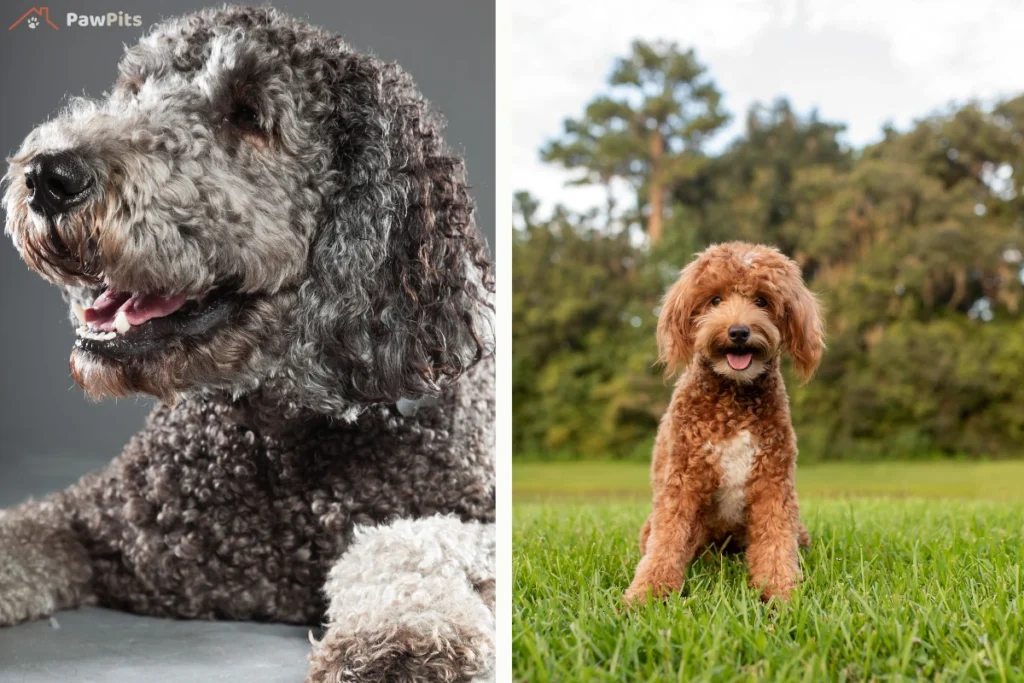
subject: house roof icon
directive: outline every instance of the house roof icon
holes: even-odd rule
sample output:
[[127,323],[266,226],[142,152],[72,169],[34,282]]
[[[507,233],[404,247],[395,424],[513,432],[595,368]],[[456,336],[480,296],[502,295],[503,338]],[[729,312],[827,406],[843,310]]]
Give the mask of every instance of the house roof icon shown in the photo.
[[47,24],[55,30],[59,30],[57,25],[56,25],[50,20],[48,7],[33,7],[25,13],[16,21],[10,26],[8,30],[11,30],[18,26],[24,20],[33,15],[37,15],[43,18]]

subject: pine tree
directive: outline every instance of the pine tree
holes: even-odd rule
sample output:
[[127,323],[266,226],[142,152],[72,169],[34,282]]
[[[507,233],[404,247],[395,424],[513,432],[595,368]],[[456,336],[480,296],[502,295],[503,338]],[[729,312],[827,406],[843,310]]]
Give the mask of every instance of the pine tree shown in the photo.
[[647,213],[646,230],[652,245],[661,241],[666,211],[666,197],[680,181],[695,174],[706,160],[703,149],[706,141],[729,120],[721,105],[721,94],[692,50],[682,52],[675,43],[634,41],[630,55],[617,61],[608,81],[609,91],[593,99],[586,107],[582,117],[564,121],[562,138],[550,142],[541,152],[542,159],[583,173],[572,183],[602,185],[606,190],[608,223],[612,222],[615,205],[611,187],[614,179],[626,180],[636,191],[638,213]]

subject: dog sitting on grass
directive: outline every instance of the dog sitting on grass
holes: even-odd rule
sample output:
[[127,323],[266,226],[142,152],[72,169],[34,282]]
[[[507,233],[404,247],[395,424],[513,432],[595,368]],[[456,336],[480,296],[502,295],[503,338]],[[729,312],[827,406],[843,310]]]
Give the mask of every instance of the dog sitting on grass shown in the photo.
[[678,281],[666,295],[658,325],[659,356],[670,372],[686,364],[658,430],[652,461],[653,510],[639,535],[642,558],[624,598],[628,605],[642,602],[650,595],[662,597],[681,588],[687,564],[708,545],[729,541],[746,549],[751,583],[765,598],[787,599],[800,577],[798,546],[810,546],[810,537],[800,521],[795,483],[797,444],[780,367],[783,352],[787,350],[805,382],[814,374],[824,350],[824,330],[819,303],[804,284],[799,266],[774,248],[738,242],[710,246],[682,271]]

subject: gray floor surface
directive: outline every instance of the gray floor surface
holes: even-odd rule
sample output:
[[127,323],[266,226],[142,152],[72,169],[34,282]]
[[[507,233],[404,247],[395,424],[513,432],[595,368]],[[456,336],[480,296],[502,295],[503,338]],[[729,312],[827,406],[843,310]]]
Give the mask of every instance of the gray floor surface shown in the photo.
[[[55,681],[83,683],[201,682],[290,683],[303,680],[309,648],[308,628],[256,623],[181,621],[150,618],[97,608],[60,612],[53,619],[0,629],[0,683],[47,683]],[[0,479],[0,506],[6,507],[66,486],[71,475],[102,466],[102,462],[83,462],[81,457],[22,457],[5,454]]]
[[39,683],[55,681],[74,681],[81,683],[159,682],[176,683],[193,681],[291,683],[302,680],[309,646],[306,629],[287,626],[230,622],[197,622],[166,620],[120,613],[105,609],[86,608],[59,613],[48,621],[36,622],[0,630],[0,682]]

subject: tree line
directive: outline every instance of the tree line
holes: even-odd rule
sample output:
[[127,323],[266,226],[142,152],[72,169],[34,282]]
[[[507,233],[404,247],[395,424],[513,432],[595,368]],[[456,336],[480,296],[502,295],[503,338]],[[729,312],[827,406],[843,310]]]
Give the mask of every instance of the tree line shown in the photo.
[[604,187],[606,202],[582,213],[559,206],[543,217],[533,196],[516,193],[513,245],[513,361],[514,449],[519,458],[647,457],[656,426],[671,390],[656,362],[655,328],[660,297],[694,253],[710,243],[736,239],[773,244],[795,259],[827,308],[829,347],[816,378],[804,387],[789,378],[793,412],[803,459],[966,456],[1014,457],[1024,453],[1024,321],[1021,316],[1024,228],[1024,95],[989,104],[971,102],[924,116],[905,132],[886,125],[878,142],[856,150],[843,143],[843,124],[796,112],[784,98],[749,110],[741,135],[719,152],[708,152],[708,143],[729,121],[718,86],[694,53],[670,43],[638,41],[614,66],[606,88],[540,150],[542,159],[572,171],[575,183]]

